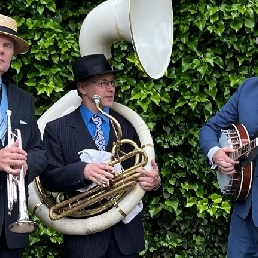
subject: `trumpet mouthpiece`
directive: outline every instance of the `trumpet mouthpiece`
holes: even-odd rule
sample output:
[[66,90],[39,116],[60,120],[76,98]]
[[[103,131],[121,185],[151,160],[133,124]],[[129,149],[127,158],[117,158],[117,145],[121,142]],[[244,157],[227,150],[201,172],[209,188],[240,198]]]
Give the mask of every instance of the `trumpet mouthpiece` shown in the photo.
[[95,104],[99,104],[101,100],[101,97],[98,95],[93,95],[92,98],[92,102]]

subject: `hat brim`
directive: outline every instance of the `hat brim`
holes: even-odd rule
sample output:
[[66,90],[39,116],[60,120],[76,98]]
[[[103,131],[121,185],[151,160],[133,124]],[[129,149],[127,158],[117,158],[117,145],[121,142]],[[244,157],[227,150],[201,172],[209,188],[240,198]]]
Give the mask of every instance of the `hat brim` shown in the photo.
[[93,76],[104,74],[113,73],[117,73],[123,71],[121,70],[109,70],[111,71],[107,71],[94,74],[86,76],[84,76],[75,80],[67,85],[65,88],[68,90],[72,90],[77,89],[77,83],[86,79]]
[[27,52],[29,50],[29,46],[26,41],[25,41],[19,37],[12,34],[8,34],[10,33],[0,31],[1,36],[2,35],[5,35],[13,39],[15,43],[14,54],[19,54]]

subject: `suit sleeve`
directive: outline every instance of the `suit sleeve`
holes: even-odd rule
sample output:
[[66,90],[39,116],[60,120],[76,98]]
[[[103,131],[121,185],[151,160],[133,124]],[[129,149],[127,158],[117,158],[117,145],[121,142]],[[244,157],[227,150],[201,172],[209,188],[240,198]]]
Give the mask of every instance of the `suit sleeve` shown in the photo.
[[216,146],[221,147],[219,143],[219,138],[221,134],[221,129],[226,129],[232,124],[240,123],[239,122],[238,105],[241,92],[242,92],[243,88],[248,81],[247,78],[240,86],[237,90],[230,98],[224,106],[202,127],[199,132],[199,138],[200,146],[205,158],[208,163],[207,156],[210,149]]
[[[43,188],[49,191],[54,192],[65,192],[74,191],[85,186],[87,184],[92,182],[88,180],[84,180],[83,172],[85,167],[87,163],[83,162],[79,160],[75,160],[68,164],[66,164],[64,157],[65,155],[59,136],[57,132],[59,130],[56,123],[47,123],[45,128],[43,140],[44,144],[47,149],[48,165],[47,170],[42,173],[40,177]],[[72,147],[71,145],[71,153],[72,151]]]
[[45,154],[46,150],[43,146],[42,139],[41,141],[41,136],[35,117],[35,112],[34,101],[32,97],[31,97],[30,101],[31,101],[30,109],[31,123],[31,128],[29,140],[27,150],[26,150],[28,154],[27,159],[28,169],[27,174],[28,172],[28,181],[29,183],[33,181],[35,177],[37,177],[40,173],[46,169],[48,162]]

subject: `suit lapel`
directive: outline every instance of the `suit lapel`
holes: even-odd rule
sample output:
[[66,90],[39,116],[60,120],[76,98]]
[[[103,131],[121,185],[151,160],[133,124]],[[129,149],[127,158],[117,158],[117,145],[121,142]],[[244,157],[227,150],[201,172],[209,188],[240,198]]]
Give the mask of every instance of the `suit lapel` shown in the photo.
[[8,109],[11,110],[12,114],[11,115],[11,124],[14,119],[16,115],[18,106],[19,106],[20,99],[20,95],[19,95],[17,90],[15,86],[13,84],[9,83],[7,87],[8,95]]
[[92,138],[86,126],[80,113],[80,111],[78,107],[72,114],[72,116],[70,122],[70,126],[73,130],[72,131],[72,136],[78,145],[80,150],[82,150],[86,148],[89,149],[96,149],[96,147],[95,143]]
[[[72,131],[72,136],[78,145],[80,150],[82,150],[86,148],[89,149],[97,149],[97,148],[94,141],[91,136],[86,126],[80,113],[80,108],[76,108],[75,112],[71,113],[72,116],[70,122],[70,126],[73,130]],[[110,123],[110,128],[109,139],[108,144],[106,148],[106,151],[111,151],[113,145],[114,144],[112,143],[117,141],[113,128]],[[116,113],[116,112],[110,109],[110,115],[117,119],[121,126],[122,125],[124,118]]]
[[[115,134],[114,130],[111,124],[111,122],[108,123],[110,123],[110,127],[109,140],[108,144],[106,148],[107,151],[111,151],[113,146],[113,143],[117,141],[117,138]],[[115,118],[118,122],[120,125],[122,130],[122,126],[124,119],[124,117],[123,117],[116,112],[114,110],[110,109],[110,115]]]

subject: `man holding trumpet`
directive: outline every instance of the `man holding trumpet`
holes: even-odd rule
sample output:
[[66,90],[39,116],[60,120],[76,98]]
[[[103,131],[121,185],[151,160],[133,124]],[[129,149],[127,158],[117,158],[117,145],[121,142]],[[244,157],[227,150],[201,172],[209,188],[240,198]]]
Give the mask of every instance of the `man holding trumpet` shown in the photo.
[[[9,17],[0,14],[0,84],[1,88],[0,93],[1,106],[0,113],[0,258],[21,258],[25,247],[27,247],[29,238],[27,233],[19,233],[24,231],[18,230],[16,234],[10,230],[10,225],[15,224],[20,216],[19,201],[10,206],[8,202],[13,202],[13,198],[23,198],[24,203],[27,203],[28,184],[47,167],[47,159],[45,155],[45,150],[42,145],[40,132],[36,123],[33,97],[25,91],[1,77],[2,75],[9,70],[11,60],[14,54],[19,54],[28,51],[29,47],[25,41],[17,36],[17,24],[15,20]],[[18,129],[20,133],[21,139],[17,139],[10,142],[11,135],[12,133],[8,127],[8,120],[14,129]],[[21,181],[24,182],[23,187],[25,189],[20,189]],[[9,185],[15,186],[10,190]],[[10,117],[7,116],[8,109]]]

